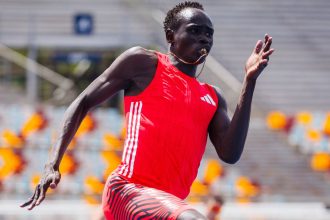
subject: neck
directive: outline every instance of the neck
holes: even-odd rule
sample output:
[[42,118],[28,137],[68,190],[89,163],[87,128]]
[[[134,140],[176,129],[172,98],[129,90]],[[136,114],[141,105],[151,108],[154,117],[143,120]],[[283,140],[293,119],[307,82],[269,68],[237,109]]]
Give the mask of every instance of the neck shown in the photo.
[[197,64],[191,64],[188,62],[186,62],[181,59],[175,55],[171,52],[168,53],[171,64],[181,71],[182,72],[187,75],[191,77],[195,77],[196,72],[197,68]]

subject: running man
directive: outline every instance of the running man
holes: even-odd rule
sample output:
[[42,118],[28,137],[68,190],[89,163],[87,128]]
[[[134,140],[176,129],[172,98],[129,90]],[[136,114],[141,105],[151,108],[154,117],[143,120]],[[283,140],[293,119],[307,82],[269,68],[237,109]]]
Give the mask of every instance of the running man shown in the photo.
[[248,129],[252,98],[257,78],[268,64],[269,57],[274,51],[271,47],[272,39],[268,34],[263,41],[259,40],[245,65],[245,74],[242,90],[239,101],[231,121],[228,119],[226,102],[217,89],[196,79],[196,70],[198,65],[204,62],[213,44],[213,27],[210,17],[205,13],[202,4],[195,2],[185,2],[177,5],[167,13],[164,23],[166,38],[170,46],[167,54],[149,50],[139,47],[134,47],[126,51],[117,58],[111,66],[107,69],[80,94],[67,110],[64,117],[64,123],[58,140],[51,153],[50,158],[45,167],[41,181],[37,186],[33,195],[22,207],[28,206],[29,211],[39,204],[44,200],[47,189],[56,187],[60,180],[59,166],[64,153],[81,122],[89,110],[103,102],[121,90],[124,90],[124,98],[127,133],[121,164],[109,177],[106,183],[102,200],[103,211],[107,219],[125,220],[132,219],[207,219],[203,215],[184,202],[189,192],[192,183],[196,177],[198,168],[205,149],[208,134],[220,159],[227,163],[233,164],[238,161],[242,153]]

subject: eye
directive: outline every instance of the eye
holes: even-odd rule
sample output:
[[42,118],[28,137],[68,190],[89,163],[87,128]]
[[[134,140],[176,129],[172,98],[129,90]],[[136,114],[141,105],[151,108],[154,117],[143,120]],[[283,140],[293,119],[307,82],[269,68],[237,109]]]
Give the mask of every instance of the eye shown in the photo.
[[213,36],[213,32],[209,32],[211,31],[207,32],[206,33],[207,38],[208,37],[212,37]]
[[199,33],[199,29],[194,27],[193,26],[190,30],[191,33],[194,34],[198,34]]

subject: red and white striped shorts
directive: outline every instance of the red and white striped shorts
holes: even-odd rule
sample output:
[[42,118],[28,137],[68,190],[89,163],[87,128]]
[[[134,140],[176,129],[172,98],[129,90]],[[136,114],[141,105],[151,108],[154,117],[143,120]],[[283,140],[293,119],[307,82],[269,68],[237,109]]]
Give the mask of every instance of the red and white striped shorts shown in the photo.
[[181,199],[173,195],[160,190],[129,182],[116,174],[112,174],[108,179],[103,192],[102,203],[103,211],[107,220],[145,220],[149,219],[174,220],[184,211],[193,208]]

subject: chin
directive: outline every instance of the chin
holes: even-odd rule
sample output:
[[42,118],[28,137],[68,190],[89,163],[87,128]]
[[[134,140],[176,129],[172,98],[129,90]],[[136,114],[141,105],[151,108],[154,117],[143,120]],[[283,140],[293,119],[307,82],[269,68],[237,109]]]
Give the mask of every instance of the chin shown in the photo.
[[[206,61],[206,57],[202,57],[204,58],[201,58],[199,62],[198,61],[197,65],[204,63]],[[199,58],[200,57],[196,58],[199,59]]]

